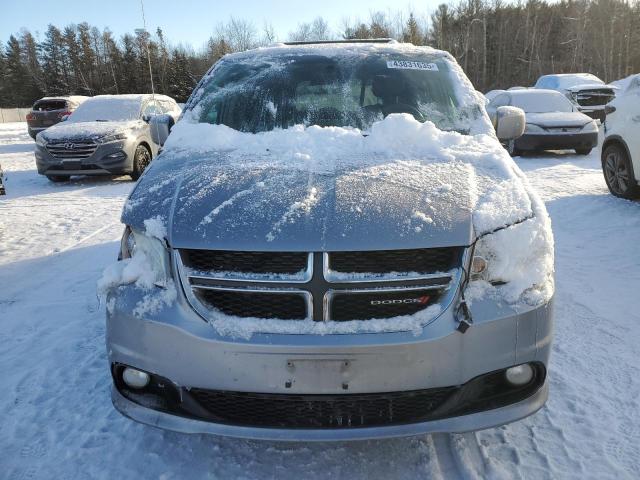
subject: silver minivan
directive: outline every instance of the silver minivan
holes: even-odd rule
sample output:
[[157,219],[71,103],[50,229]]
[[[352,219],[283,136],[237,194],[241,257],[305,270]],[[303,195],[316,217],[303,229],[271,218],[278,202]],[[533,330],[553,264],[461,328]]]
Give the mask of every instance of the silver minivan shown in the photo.
[[547,369],[552,341],[553,241],[545,207],[500,143],[524,131],[523,111],[503,106],[496,114],[496,130],[486,115],[481,94],[475,91],[452,56],[444,52],[386,40],[308,44],[286,44],[225,56],[201,80],[163,146],[163,150],[140,179],[124,206],[120,260],[105,271],[98,288],[106,294],[108,359],[113,382],[112,401],[120,413],[145,424],[181,432],[283,440],[350,440],[484,429],[521,419],[543,407],[548,395]]

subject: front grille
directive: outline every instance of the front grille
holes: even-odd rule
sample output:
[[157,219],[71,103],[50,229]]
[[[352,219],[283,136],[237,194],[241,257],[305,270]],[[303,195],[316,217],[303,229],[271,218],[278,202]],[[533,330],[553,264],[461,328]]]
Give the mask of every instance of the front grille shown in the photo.
[[196,296],[208,306],[230,316],[290,320],[302,320],[308,318],[306,294],[297,292],[286,293],[284,292],[248,291],[240,289],[209,289],[195,288]]
[[48,144],[46,147],[49,152],[53,157],[61,159],[82,159],[90,157],[97,150],[97,144],[93,143],[81,143],[65,142],[67,143]]
[[306,428],[346,428],[403,424],[424,421],[456,391],[456,386],[423,390],[385,393],[333,395],[304,395],[268,394],[222,391],[192,388],[188,391],[215,422],[237,425],[269,427]]
[[615,96],[613,92],[609,93],[600,91],[582,91],[577,94],[576,98],[577,102],[580,106],[601,106],[605,105],[612,100]]
[[187,249],[182,251],[182,257],[185,265],[196,270],[224,272],[232,272],[252,274],[282,274],[293,275],[307,269],[308,253],[304,252],[258,252],[224,251]]
[[448,271],[459,262],[462,249],[458,247],[399,250],[373,251],[339,252],[329,252],[328,270],[343,273],[369,273],[381,275],[396,272],[413,272],[421,274],[428,274]]
[[361,292],[355,291],[337,292],[330,295],[328,318],[335,321],[342,321],[390,318],[414,314],[437,302],[441,294],[440,290],[434,289],[411,290],[405,289],[394,289],[387,291],[368,290]]
[[[384,319],[412,315],[434,304],[450,305],[456,290],[455,285],[462,277],[461,270],[465,247],[446,248],[361,252],[274,252],[247,252],[191,250],[175,251],[175,257],[181,281],[191,305],[204,319],[209,320],[221,313],[229,316],[291,320],[341,321]],[[331,269],[340,268],[340,273]]]

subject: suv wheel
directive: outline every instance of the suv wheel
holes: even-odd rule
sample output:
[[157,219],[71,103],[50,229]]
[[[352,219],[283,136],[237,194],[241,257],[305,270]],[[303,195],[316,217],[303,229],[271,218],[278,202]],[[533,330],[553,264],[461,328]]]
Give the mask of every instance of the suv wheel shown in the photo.
[[55,183],[65,182],[69,180],[70,179],[70,175],[47,175],[48,180]]
[[151,154],[147,148],[143,145],[139,145],[136,149],[134,156],[133,165],[133,170],[130,176],[135,181],[137,181],[151,161]]
[[613,195],[623,198],[630,199],[640,198],[640,189],[636,183],[631,162],[624,148],[618,144],[613,144],[608,146],[603,150],[601,158],[602,166],[605,180],[610,191]]

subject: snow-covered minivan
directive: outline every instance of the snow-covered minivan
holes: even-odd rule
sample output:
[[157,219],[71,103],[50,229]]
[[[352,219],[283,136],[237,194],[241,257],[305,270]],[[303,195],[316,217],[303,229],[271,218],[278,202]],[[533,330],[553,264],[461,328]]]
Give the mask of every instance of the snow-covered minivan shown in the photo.
[[500,143],[523,133],[523,111],[503,106],[497,114],[495,131],[484,109],[482,100],[452,56],[445,52],[386,40],[311,44],[285,44],[224,56],[199,82],[158,157],[140,179],[124,206],[120,259],[105,271],[98,288],[106,294],[108,359],[113,379],[112,399],[116,408],[128,417],[153,426],[184,432],[284,440],[339,440],[412,435],[435,431],[458,432],[487,428],[524,418],[544,406],[548,393],[547,368],[552,341],[553,241],[546,208]]

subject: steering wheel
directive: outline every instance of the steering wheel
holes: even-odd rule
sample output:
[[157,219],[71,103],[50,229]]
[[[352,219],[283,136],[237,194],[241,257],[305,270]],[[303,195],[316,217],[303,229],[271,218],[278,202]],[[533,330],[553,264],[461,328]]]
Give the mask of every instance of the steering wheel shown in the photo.
[[414,106],[408,104],[398,103],[393,103],[395,104],[383,105],[382,112],[385,117],[393,113],[408,113],[414,116],[415,119],[421,122],[425,121],[424,115]]

